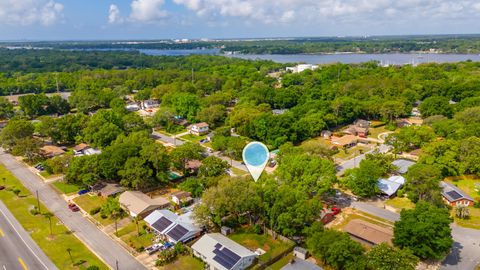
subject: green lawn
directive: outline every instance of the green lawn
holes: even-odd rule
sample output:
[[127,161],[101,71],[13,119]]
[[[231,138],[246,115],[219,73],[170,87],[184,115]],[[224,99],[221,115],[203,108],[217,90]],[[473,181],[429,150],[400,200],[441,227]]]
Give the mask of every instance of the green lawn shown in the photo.
[[461,219],[456,217],[455,212],[455,208],[453,208],[452,213],[452,217],[453,215],[455,221],[459,226],[480,230],[480,208],[469,207],[470,215],[471,216],[467,219]]
[[415,205],[415,204],[405,197],[396,197],[386,201],[385,204],[390,206],[399,210],[404,209],[413,209]]
[[333,156],[336,158],[338,158],[346,160],[346,159],[350,159],[363,153],[365,153],[372,149],[370,148],[362,145],[358,145],[348,149],[345,153],[344,149],[339,149],[339,152]]
[[64,194],[71,194],[76,193],[83,188],[82,187],[81,185],[67,183],[62,181],[57,181],[52,184],[59,192],[60,192]]
[[248,172],[237,168],[235,167],[230,167],[230,169],[234,174],[238,176],[242,176],[248,174]]
[[55,174],[51,174],[49,173],[45,170],[39,173],[39,174],[46,179],[48,179],[60,176],[61,175]]
[[[386,129],[384,124],[381,126],[375,128],[371,127],[369,128],[369,132],[368,137],[376,139],[378,139],[378,135],[385,132],[390,132],[391,130]],[[372,126],[374,126],[380,123],[377,121],[372,121]]]
[[273,264],[266,268],[266,269],[271,270],[279,270],[283,267],[288,264],[293,257],[293,253],[291,252],[292,253],[288,253],[288,255],[283,257],[279,260]]
[[195,142],[201,142],[199,141],[206,138],[206,135],[198,136],[190,134],[186,134],[188,135],[181,136],[180,138],[188,141]]
[[162,270],[179,270],[183,269],[187,270],[201,270],[205,269],[204,264],[200,259],[196,258],[191,255],[184,255],[179,257],[178,257],[175,261],[167,265],[161,267],[157,267],[157,269]]
[[[40,247],[59,269],[73,269],[71,270],[85,269],[89,266],[96,265],[103,269],[109,268],[102,262],[79,240],[64,226],[62,225],[56,217],[52,218],[52,227],[53,235],[50,235],[49,220],[42,215],[35,216],[30,213],[30,209],[37,205],[37,200],[21,183],[21,182],[8,172],[4,167],[0,165],[0,178],[5,177],[7,189],[18,188],[21,192],[19,197],[9,190],[0,191],[0,198],[7,206],[17,219]],[[66,249],[71,248],[71,253],[75,263],[82,261],[86,261],[79,266],[73,266]],[[42,212],[46,212],[46,206],[40,205]]]
[[[86,194],[78,197],[73,200],[78,206],[88,213],[93,209],[100,207],[105,203],[106,203],[106,198],[104,198],[100,196],[88,194]],[[100,214],[101,213],[98,213],[92,216],[92,217],[101,224],[105,226],[114,223],[114,219],[110,218],[103,219]]]
[[118,230],[117,236],[121,239],[127,244],[134,249],[140,252],[146,247],[152,245],[152,241],[154,237],[154,233],[149,233],[142,227],[145,225],[145,221],[140,221],[138,225],[138,231],[137,229],[137,225],[133,222],[122,228]]
[[259,261],[266,262],[272,259],[288,249],[294,245],[293,243],[289,243],[281,241],[277,239],[273,239],[270,235],[264,234],[258,234],[238,229],[237,231],[229,236],[231,239],[244,246],[251,250],[255,250],[258,248],[260,248],[267,252],[259,257]]

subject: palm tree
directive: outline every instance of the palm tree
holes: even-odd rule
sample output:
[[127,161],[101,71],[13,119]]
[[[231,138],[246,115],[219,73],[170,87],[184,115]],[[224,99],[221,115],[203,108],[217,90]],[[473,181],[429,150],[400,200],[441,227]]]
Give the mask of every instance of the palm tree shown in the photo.
[[133,219],[136,225],[137,231],[137,236],[140,236],[139,221],[139,217],[137,216],[135,217],[133,218],[135,219]]
[[456,207],[456,215],[458,218],[465,219],[469,217],[470,215],[468,207],[464,205],[460,205]]
[[45,218],[47,218],[49,220],[50,230],[50,235],[53,235],[52,226],[52,220],[53,214],[49,212],[47,212],[43,214]]
[[69,255],[69,256],[71,260],[72,264],[74,264],[74,262],[73,258],[71,254],[72,249],[71,248],[67,248],[66,250]]

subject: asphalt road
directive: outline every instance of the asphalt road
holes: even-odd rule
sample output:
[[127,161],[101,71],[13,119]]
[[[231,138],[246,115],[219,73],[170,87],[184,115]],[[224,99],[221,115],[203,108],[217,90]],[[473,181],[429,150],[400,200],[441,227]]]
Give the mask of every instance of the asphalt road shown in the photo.
[[74,213],[69,210],[65,201],[62,197],[53,190],[51,186],[43,182],[37,175],[32,172],[24,165],[13,158],[13,156],[4,153],[0,149],[0,162],[4,164],[7,169],[11,172],[34,194],[38,189],[42,203],[63,222],[65,226],[69,228],[72,232],[112,269],[115,269],[118,261],[118,270],[147,269],[132,256],[126,250],[96,227],[95,225],[90,222],[79,212]]
[[[480,230],[477,230],[460,227],[453,224],[452,226],[452,234],[454,241],[453,247],[451,252],[443,261],[440,270],[473,270],[480,265]],[[399,214],[374,206],[364,202],[352,202],[351,206],[365,212],[393,222],[399,220],[400,216]]]
[[[363,154],[357,156],[351,159],[344,162],[336,167],[337,172],[337,176],[338,176],[342,175],[345,171],[349,169],[358,167],[361,161],[365,158],[367,154],[370,154],[377,150],[376,149],[367,152]],[[389,151],[390,150],[390,146],[383,144],[381,144],[378,149],[379,153],[385,153]]]
[[0,203],[0,270],[23,270],[27,269],[36,270],[56,270],[58,269],[43,252],[19,223],[1,200]]

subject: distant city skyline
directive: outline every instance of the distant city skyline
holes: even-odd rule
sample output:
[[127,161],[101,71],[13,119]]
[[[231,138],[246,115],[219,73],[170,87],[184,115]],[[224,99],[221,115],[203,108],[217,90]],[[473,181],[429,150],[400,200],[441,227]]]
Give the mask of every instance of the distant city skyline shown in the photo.
[[472,0],[281,0],[274,1],[260,0],[83,0],[0,0],[0,40],[126,40],[130,39],[231,38],[350,36],[445,34],[471,34],[480,33],[480,2]]

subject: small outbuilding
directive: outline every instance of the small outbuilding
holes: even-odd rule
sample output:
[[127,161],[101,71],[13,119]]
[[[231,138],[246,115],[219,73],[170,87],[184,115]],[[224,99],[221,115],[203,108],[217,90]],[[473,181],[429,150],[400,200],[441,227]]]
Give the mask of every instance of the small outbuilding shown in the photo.
[[308,257],[308,251],[306,249],[297,246],[297,247],[294,248],[293,253],[294,256],[303,260],[306,260]]

